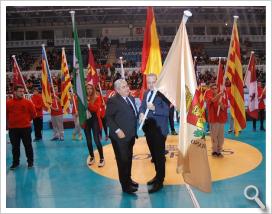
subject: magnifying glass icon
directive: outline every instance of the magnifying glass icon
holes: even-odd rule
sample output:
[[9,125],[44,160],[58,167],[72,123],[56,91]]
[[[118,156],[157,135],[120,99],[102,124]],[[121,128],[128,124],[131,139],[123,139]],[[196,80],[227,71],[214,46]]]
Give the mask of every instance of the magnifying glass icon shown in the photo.
[[[249,200],[255,200],[255,201],[259,206],[261,209],[265,209],[265,205],[263,203],[259,198],[258,195],[259,197],[259,191],[257,187],[253,185],[251,185],[247,186],[244,190],[244,196]],[[251,196],[249,195],[249,191],[253,191],[251,190],[255,191],[255,195]]]

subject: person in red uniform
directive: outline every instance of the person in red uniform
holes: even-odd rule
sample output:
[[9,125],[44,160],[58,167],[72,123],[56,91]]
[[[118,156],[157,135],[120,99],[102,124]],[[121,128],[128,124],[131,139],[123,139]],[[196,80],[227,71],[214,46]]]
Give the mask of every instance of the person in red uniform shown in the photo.
[[[259,100],[258,107],[259,111],[260,125],[260,129],[261,131],[265,131],[264,125],[263,122],[264,124],[265,114],[265,105],[264,100],[266,97],[265,89],[263,89],[261,81],[260,83],[259,81],[257,86],[258,96],[258,102]],[[253,119],[253,131],[256,131],[256,119]]]
[[85,125],[84,132],[86,137],[90,158],[88,165],[91,165],[95,163],[95,159],[93,150],[92,141],[91,131],[92,131],[94,140],[99,153],[100,159],[99,163],[98,164],[99,167],[103,167],[105,163],[103,153],[103,148],[99,138],[99,134],[102,127],[102,122],[100,112],[100,110],[102,103],[101,97],[97,95],[95,88],[92,84],[88,83],[87,86],[87,91],[88,109],[88,113],[86,123],[86,127]]
[[[227,119],[227,99],[223,96],[224,92],[219,92],[216,83],[212,83],[211,82],[210,87],[211,90],[206,93],[206,99],[208,111],[209,112],[208,117],[208,121],[210,124],[211,132],[210,130],[211,135],[212,145],[212,156],[214,156],[223,157],[222,152],[224,141],[224,124],[226,123]],[[217,114],[218,110],[218,108],[220,109],[219,114],[220,115]]]
[[9,169],[13,170],[19,166],[20,162],[20,145],[21,139],[24,146],[28,164],[28,168],[32,168],[34,160],[33,156],[33,152],[31,134],[31,122],[36,116],[36,111],[34,106],[31,101],[24,98],[24,87],[19,85],[18,84],[15,88],[14,98],[8,100],[6,104],[7,116],[8,127],[9,131],[9,135],[12,146],[13,162]]
[[78,107],[78,99],[76,94],[72,93],[71,94],[72,111],[72,114],[74,122],[75,127],[72,134],[72,140],[76,140],[76,136],[78,133],[78,138],[81,142],[82,138],[81,127],[79,122]]
[[35,138],[34,141],[40,141],[42,138],[43,120],[43,102],[41,94],[39,94],[39,91],[37,87],[36,86],[33,90],[33,94],[31,98],[33,104],[34,104],[37,115],[36,116],[33,120],[34,130],[35,134]]
[[63,112],[61,104],[60,95],[58,92],[58,88],[57,85],[54,86],[55,96],[53,95],[52,99],[51,112],[51,118],[53,129],[54,134],[51,140],[54,141],[58,140],[63,141],[64,141],[64,137],[63,118]]

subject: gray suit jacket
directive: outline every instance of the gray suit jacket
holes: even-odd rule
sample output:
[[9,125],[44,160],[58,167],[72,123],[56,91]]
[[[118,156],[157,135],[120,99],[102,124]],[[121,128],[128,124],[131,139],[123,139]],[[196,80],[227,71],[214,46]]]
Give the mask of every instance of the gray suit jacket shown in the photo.
[[[118,142],[127,142],[132,139],[132,138],[137,136],[137,120],[138,114],[135,102],[135,99],[131,96],[129,96],[129,98],[132,102],[136,111],[136,115],[135,113],[132,109],[121,96],[117,93],[116,95],[108,99],[107,104],[106,113],[106,117],[107,125],[109,128],[109,136]],[[123,131],[126,137],[122,139],[118,138],[117,133],[116,135],[115,131],[120,128]]]

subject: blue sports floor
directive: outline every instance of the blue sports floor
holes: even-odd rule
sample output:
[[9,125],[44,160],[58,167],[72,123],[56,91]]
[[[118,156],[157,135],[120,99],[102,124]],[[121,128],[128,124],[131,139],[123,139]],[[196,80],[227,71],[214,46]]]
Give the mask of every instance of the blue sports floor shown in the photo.
[[[8,170],[12,162],[11,149],[11,144],[7,142],[6,161],[6,207],[9,208],[193,208],[194,206],[190,197],[186,189],[185,185],[165,185],[161,191],[153,194],[148,194],[146,185],[140,185],[139,189],[135,196],[122,193],[119,182],[97,174],[89,169],[86,164],[88,153],[85,138],[81,141],[71,141],[72,129],[65,129],[65,142],[50,141],[52,130],[45,130],[43,133],[43,141],[39,142],[33,142],[34,155],[35,161],[33,169],[28,170],[23,146],[21,146],[21,166],[14,171]],[[252,128],[252,123],[248,121],[246,130],[243,130],[239,137],[227,133],[228,123],[225,127],[225,137],[241,141],[249,144],[255,147],[262,153],[263,159],[260,165],[253,170],[245,174],[228,179],[212,182],[212,193],[204,193],[192,187],[192,189],[198,201],[201,208],[251,208],[258,207],[254,201],[247,200],[243,195],[244,188],[250,184],[254,184],[259,188],[260,194],[260,199],[264,202],[266,201],[265,194],[266,194],[265,177],[266,168],[265,164],[266,158],[266,151],[265,132],[251,132]],[[102,141],[104,146],[110,142]],[[176,123],[176,131],[178,127]],[[259,124],[257,121],[257,128]]]

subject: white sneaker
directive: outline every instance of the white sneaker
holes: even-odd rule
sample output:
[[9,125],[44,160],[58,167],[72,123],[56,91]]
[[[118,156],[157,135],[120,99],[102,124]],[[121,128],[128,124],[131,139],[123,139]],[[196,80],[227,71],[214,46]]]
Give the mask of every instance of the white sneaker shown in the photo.
[[105,164],[105,160],[104,159],[100,159],[99,164],[98,162],[98,167],[103,167]]
[[94,164],[95,162],[95,158],[94,157],[90,157],[90,159],[88,165],[90,166]]

